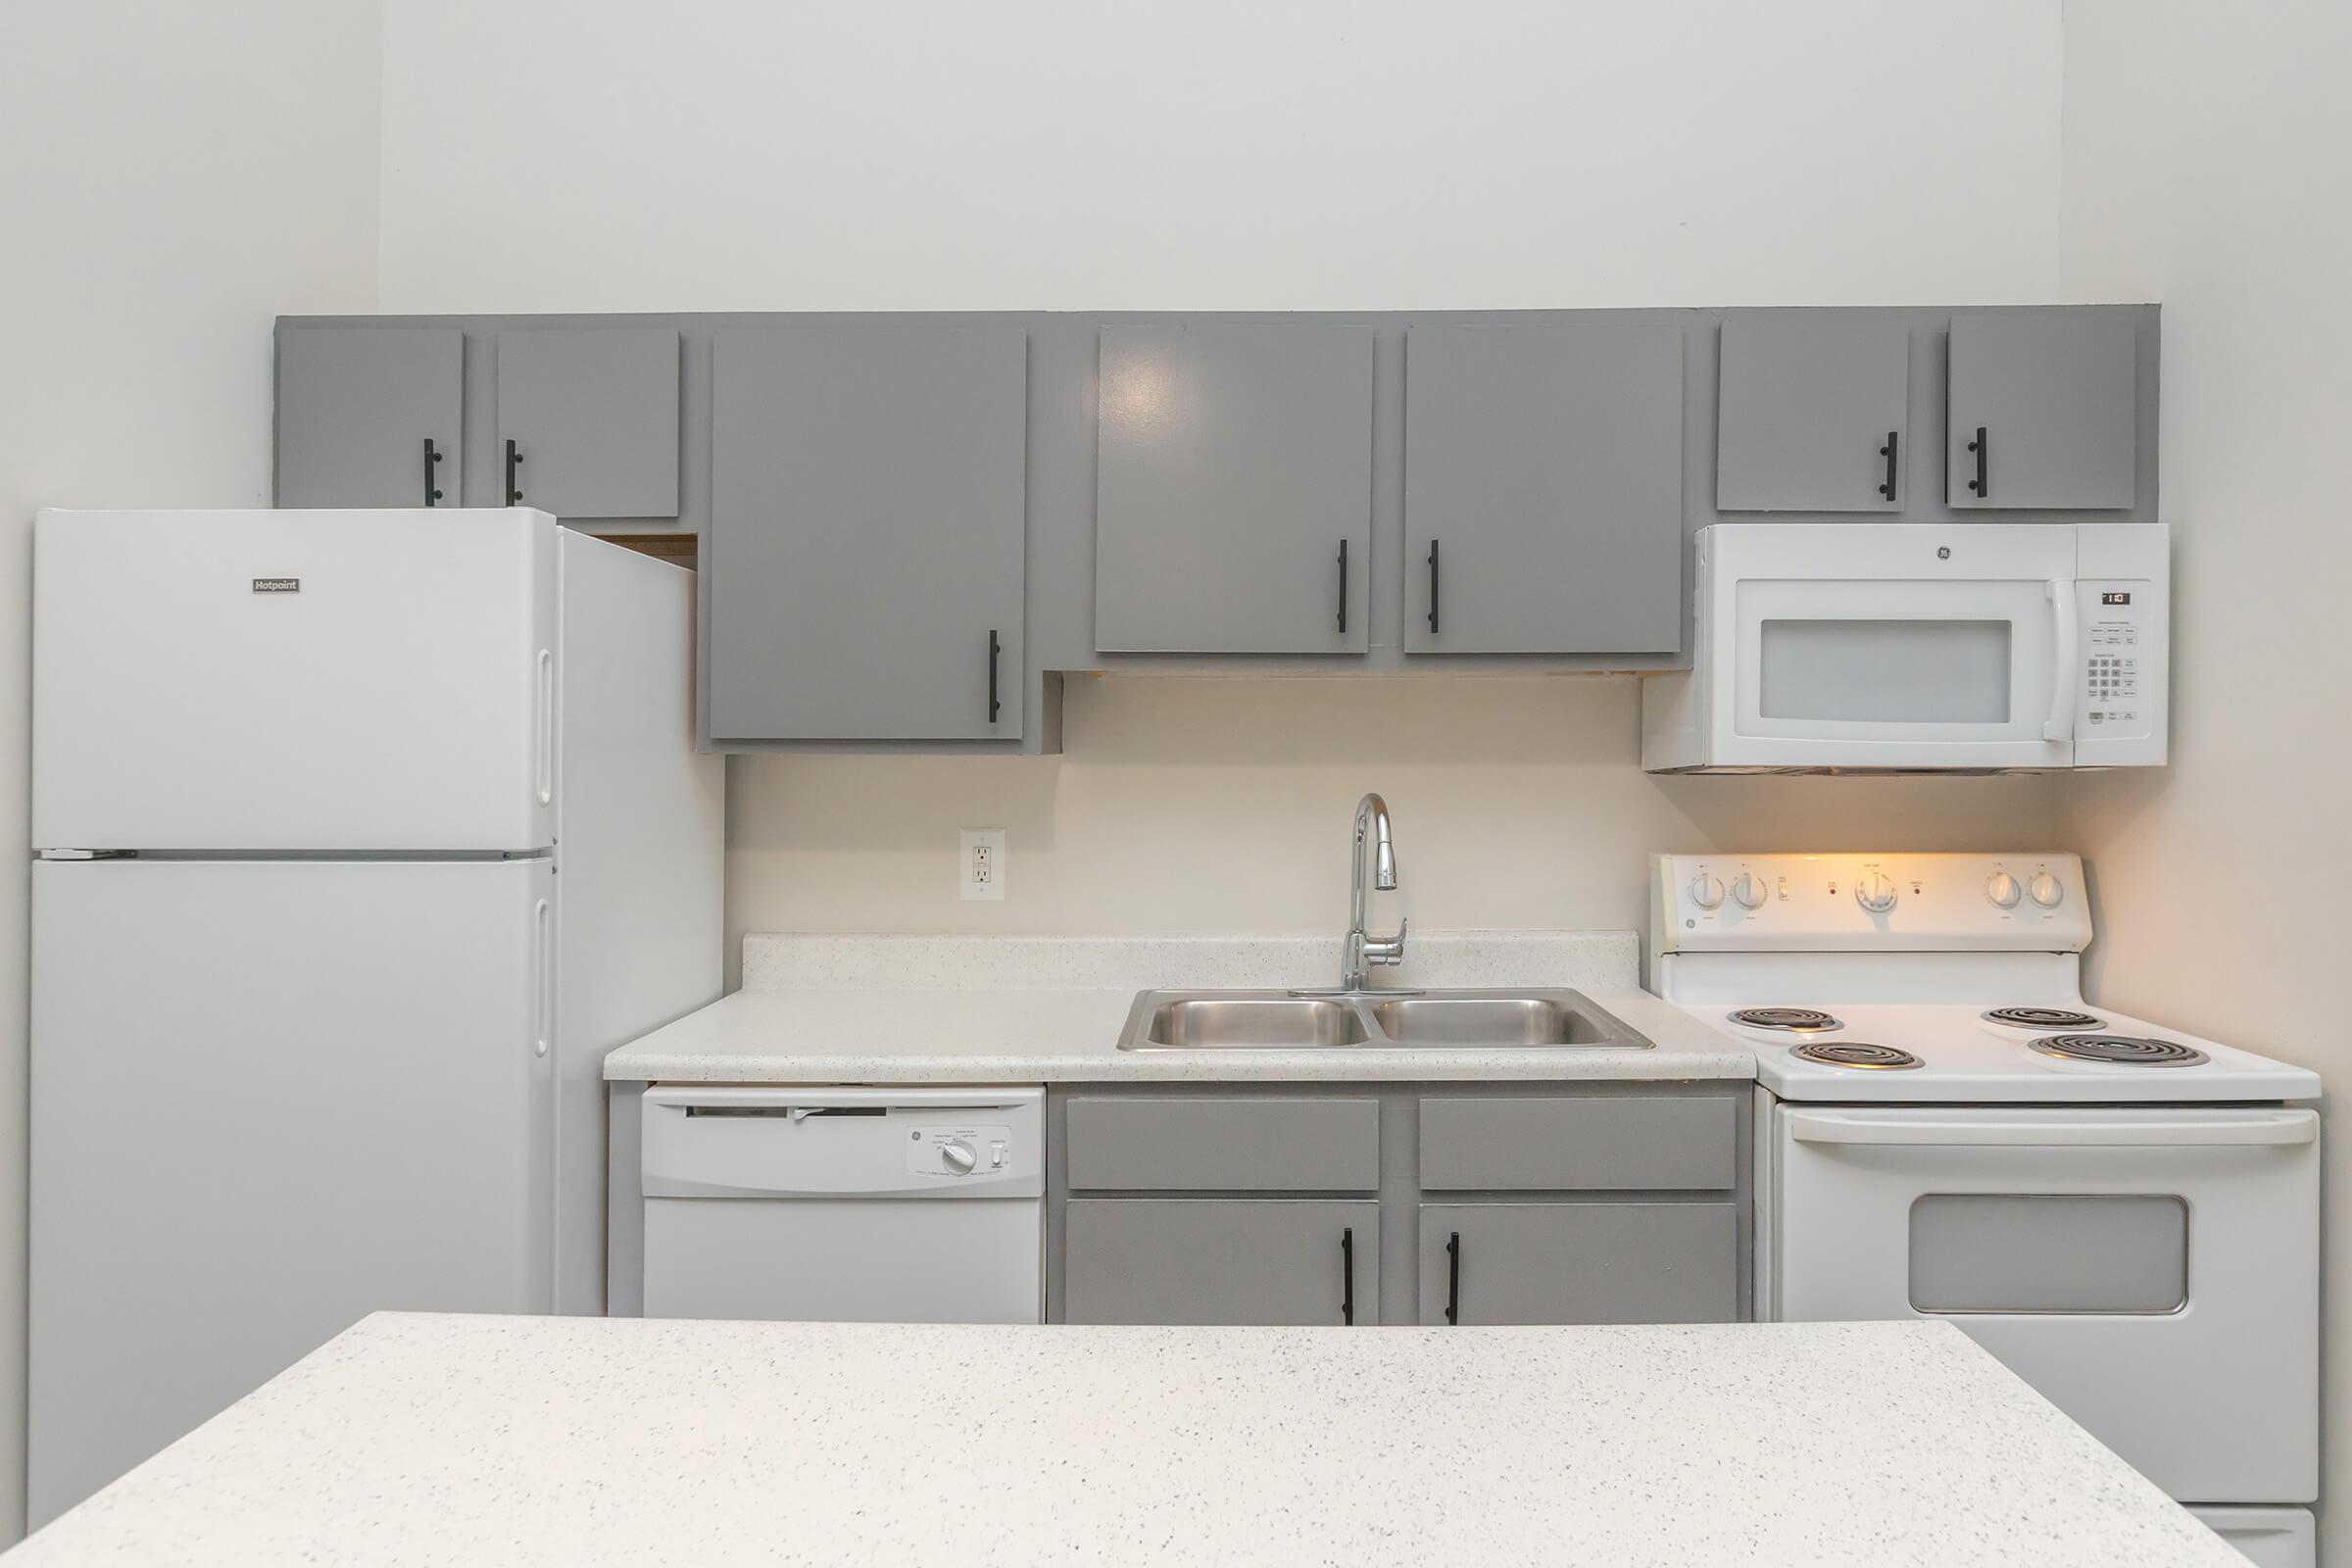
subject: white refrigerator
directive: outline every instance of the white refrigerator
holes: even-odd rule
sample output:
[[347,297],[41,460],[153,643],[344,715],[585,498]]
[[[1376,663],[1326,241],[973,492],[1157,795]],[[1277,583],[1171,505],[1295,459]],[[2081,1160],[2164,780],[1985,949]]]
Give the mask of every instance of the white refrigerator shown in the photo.
[[604,1299],[605,1112],[600,1061],[611,1049],[714,999],[721,988],[722,759],[693,750],[693,573],[559,526],[538,511],[43,512],[34,535],[28,1506],[36,1527],[202,1422],[369,1311],[384,1309],[601,1313]]

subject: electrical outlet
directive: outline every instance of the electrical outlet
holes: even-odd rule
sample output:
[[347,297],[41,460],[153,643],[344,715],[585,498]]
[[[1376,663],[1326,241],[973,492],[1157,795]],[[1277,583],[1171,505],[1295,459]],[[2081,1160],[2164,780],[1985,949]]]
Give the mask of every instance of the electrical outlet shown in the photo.
[[960,898],[966,901],[999,901],[1003,900],[1005,865],[1005,832],[1003,828],[962,830],[960,837],[959,879]]

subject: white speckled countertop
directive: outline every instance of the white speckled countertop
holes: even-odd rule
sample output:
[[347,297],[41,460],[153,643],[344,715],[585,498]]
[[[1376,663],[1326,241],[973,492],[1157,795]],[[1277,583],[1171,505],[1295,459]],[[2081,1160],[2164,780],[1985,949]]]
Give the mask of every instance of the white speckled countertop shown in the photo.
[[1118,1051],[1117,1041],[1139,990],[1321,986],[1336,980],[1340,945],[1333,938],[1038,938],[749,935],[744,942],[744,989],[609,1054],[604,1076],[614,1081],[774,1082],[1002,1082],[1616,1079],[1675,1080],[1753,1077],[1752,1054],[1639,990],[1639,937],[1629,932],[1413,932],[1405,965],[1378,972],[1379,987],[1574,987],[1653,1042],[1653,1048],[1471,1049],[1324,1048],[1285,1051]]
[[2245,1568],[2228,1546],[1957,1330],[1943,1324],[1819,1324],[1431,1330],[889,1326],[375,1314],[18,1547],[13,1564],[601,1564],[1207,1563],[1703,1565],[2033,1565],[2036,1568]]

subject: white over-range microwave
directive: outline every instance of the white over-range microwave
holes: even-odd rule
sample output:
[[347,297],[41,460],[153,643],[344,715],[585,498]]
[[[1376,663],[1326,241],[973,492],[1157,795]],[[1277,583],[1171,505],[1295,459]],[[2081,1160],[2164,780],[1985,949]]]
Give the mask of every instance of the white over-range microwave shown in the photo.
[[1850,523],[1726,523],[1696,534],[1693,667],[1643,679],[1643,765],[1649,771],[2017,770],[2163,764],[2167,755],[2170,528],[2158,523],[1878,524]]

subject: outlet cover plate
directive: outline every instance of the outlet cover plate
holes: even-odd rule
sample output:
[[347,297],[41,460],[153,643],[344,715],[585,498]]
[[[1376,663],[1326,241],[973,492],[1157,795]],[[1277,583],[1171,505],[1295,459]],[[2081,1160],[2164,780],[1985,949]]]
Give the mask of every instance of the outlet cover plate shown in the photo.
[[957,875],[960,895],[963,901],[1000,901],[1004,898],[1005,848],[1005,831],[1001,828],[961,830]]

